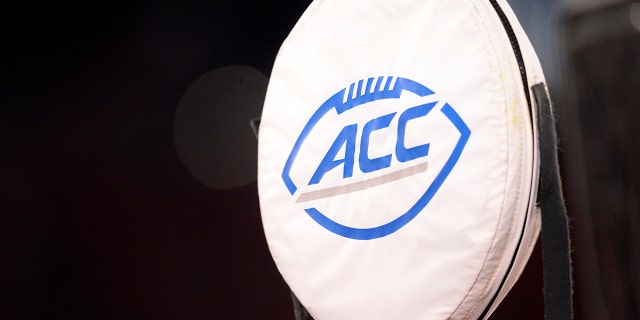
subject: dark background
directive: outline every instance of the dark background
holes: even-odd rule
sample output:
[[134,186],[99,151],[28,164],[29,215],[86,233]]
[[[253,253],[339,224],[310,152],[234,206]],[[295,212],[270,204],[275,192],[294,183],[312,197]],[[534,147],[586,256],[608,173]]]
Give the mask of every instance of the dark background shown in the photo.
[[[309,2],[276,3],[248,1],[158,3],[138,1],[72,3],[25,3],[2,10],[2,79],[0,127],[0,319],[294,319],[289,291],[272,261],[262,231],[255,180],[240,187],[224,190],[213,189],[196,180],[183,166],[174,146],[174,113],[182,95],[195,80],[213,69],[230,65],[249,65],[268,77],[278,48]],[[494,315],[494,319],[543,319],[541,254],[538,245],[520,281]],[[541,1],[538,7],[544,29],[529,27],[540,20],[530,14],[532,8],[521,1],[514,7],[539,51],[555,100],[565,100],[556,62],[551,61],[553,52],[563,53],[548,35],[559,31],[550,27],[553,1]],[[576,319],[583,318],[583,286],[578,281],[576,289]],[[590,270],[592,261],[577,259],[575,271]],[[582,203],[580,193],[569,200],[570,209]],[[236,146],[251,153],[256,146]],[[631,153],[626,161],[635,161],[638,153]],[[636,297],[630,292],[632,309]],[[632,50],[629,59],[637,59]],[[574,182],[565,180],[565,188]],[[631,182],[638,176],[632,171]]]

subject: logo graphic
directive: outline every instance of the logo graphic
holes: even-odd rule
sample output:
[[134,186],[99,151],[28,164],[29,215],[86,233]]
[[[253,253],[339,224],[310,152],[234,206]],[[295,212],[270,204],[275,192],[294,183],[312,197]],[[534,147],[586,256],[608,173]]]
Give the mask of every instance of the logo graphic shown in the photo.
[[[282,179],[292,197],[314,221],[326,229],[343,237],[360,240],[369,240],[384,237],[397,231],[416,217],[429,203],[456,165],[471,134],[470,130],[451,105],[438,100],[436,93],[421,84],[406,78],[381,76],[358,81],[341,90],[329,98],[318,108],[305,125],[292,148],[283,169]],[[407,191],[406,198],[411,198],[410,202],[399,207],[390,206],[384,210],[387,217],[367,226],[369,212],[364,212],[359,216],[352,215],[354,208],[359,208],[354,202],[362,203],[371,198],[357,196],[378,188],[400,192],[405,192],[401,183],[414,176],[414,186],[417,180],[421,188],[415,195]],[[373,200],[383,203],[396,202],[393,192],[379,191]],[[349,209],[342,212],[333,205],[322,206],[328,199],[341,199]],[[430,127],[446,133],[442,139],[435,135],[429,135]],[[432,156],[438,164],[431,170],[429,162]],[[351,215],[348,223],[341,221],[340,216]],[[378,199],[382,193],[389,199]],[[306,170],[296,167],[311,168]]]

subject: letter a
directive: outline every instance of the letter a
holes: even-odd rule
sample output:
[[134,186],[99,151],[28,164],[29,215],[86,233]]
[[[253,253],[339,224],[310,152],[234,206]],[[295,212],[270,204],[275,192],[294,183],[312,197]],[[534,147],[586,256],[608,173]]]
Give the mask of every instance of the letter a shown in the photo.
[[[319,183],[325,173],[333,169],[341,164],[344,164],[343,178],[347,178],[352,176],[353,172],[355,145],[357,130],[357,124],[351,124],[353,125],[346,126],[339,134],[331,146],[309,182],[310,185]],[[345,155],[343,159],[335,159],[336,155],[346,143],[345,151]]]

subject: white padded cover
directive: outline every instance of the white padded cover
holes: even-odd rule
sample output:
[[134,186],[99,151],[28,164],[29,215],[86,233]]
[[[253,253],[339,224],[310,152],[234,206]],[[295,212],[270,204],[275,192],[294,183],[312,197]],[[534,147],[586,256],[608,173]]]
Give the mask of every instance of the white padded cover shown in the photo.
[[[274,65],[267,92],[259,131],[258,186],[264,231],[273,259],[288,285],[315,319],[478,319],[492,303],[491,312],[521,274],[540,231],[539,213],[535,208],[538,170],[536,124],[529,108],[518,63],[503,24],[489,1],[453,0],[317,0],[312,3],[282,45]],[[524,59],[529,85],[544,81],[536,55],[506,2],[498,1],[513,27]]]

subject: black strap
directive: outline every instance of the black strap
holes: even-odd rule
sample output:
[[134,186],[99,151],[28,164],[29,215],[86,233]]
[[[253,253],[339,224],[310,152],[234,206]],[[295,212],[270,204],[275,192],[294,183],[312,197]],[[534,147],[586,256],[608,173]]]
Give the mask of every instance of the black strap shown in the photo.
[[[540,155],[540,174],[538,198],[542,213],[542,237],[545,307],[546,319],[561,320],[573,318],[572,297],[572,287],[569,231],[568,230],[568,220],[562,194],[557,154],[557,141],[554,117],[549,96],[543,82],[532,87],[533,92],[538,108]],[[528,81],[524,62],[517,38],[509,20],[500,6],[497,0],[488,0],[494,8],[504,27],[513,49],[515,57],[519,67],[528,104],[531,108],[531,100],[528,88]]]
[[570,253],[570,243],[568,221],[562,193],[561,182],[558,163],[557,148],[557,138],[555,126],[555,119],[547,89],[544,83],[538,83],[531,88],[538,108],[539,142],[540,146],[540,173],[538,195],[537,194],[542,216],[542,243],[544,286],[545,318],[552,320],[573,319],[572,286],[572,271]]
[[309,319],[310,316],[308,312],[305,308],[300,302],[297,298],[292,291],[291,295],[293,303],[294,309],[295,320],[305,320]]

